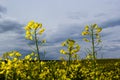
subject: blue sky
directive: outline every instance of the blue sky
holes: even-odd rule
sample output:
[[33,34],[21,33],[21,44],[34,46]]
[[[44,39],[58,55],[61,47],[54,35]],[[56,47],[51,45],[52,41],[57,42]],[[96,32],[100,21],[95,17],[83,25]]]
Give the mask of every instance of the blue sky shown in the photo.
[[101,0],[103,1],[97,0],[0,0],[0,55],[1,55],[5,52],[13,50],[19,50],[21,53],[26,54],[30,51],[30,47],[26,43],[30,43],[24,39],[25,32],[23,28],[29,21],[34,20],[34,21],[42,23],[46,30],[43,36],[41,37],[47,40],[47,43],[41,48],[41,52],[45,50],[46,50],[47,54],[46,55],[47,59],[59,59],[60,56],[64,56],[59,53],[59,50],[62,48],[60,44],[68,38],[71,38],[77,41],[81,46],[81,50],[78,54],[83,58],[85,57],[85,48],[90,47],[90,44],[86,44],[86,43],[82,41],[81,32],[83,29],[85,25],[89,25],[95,23],[99,25],[99,26],[103,28],[102,37],[103,43],[102,41],[103,46],[102,50],[99,52],[98,57],[100,58],[102,54],[104,58],[120,58],[120,36],[119,38],[120,30],[120,15],[119,17],[120,11],[120,0]]

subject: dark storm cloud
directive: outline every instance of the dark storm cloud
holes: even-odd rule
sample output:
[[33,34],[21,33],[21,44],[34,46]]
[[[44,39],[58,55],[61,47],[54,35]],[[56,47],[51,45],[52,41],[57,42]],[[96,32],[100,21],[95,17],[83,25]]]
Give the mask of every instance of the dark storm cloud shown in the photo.
[[4,20],[6,21],[1,21],[0,24],[0,33],[5,33],[3,32],[11,31],[19,33],[22,33],[23,32],[22,27],[23,29],[23,25],[17,22],[8,20]]
[[114,27],[120,25],[120,18],[116,19],[112,19],[105,22],[101,23],[101,26],[104,28]]
[[23,28],[23,25],[17,22],[12,20],[6,19],[2,16],[5,14],[2,15],[2,13],[5,13],[7,12],[7,9],[4,7],[0,5],[0,19],[1,17],[0,26],[0,33],[5,33],[3,32],[11,31],[19,33],[23,33],[22,26]]

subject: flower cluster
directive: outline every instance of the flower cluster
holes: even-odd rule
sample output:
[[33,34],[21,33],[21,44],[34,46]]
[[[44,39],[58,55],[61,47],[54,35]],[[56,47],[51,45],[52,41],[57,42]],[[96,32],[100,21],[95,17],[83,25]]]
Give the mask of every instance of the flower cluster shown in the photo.
[[[96,39],[96,42],[101,42],[101,39],[100,38],[101,38],[100,33],[102,31],[102,28],[101,27],[98,27],[98,25],[97,24],[94,24],[90,26],[87,25],[87,26],[85,26],[84,31],[82,32],[82,36],[84,36],[83,40],[87,42],[90,42],[92,37],[91,37],[93,35],[95,40]],[[88,36],[90,36],[88,37]],[[90,38],[89,38],[90,37]]]
[[13,60],[17,58],[20,59],[20,57],[23,55],[19,52],[14,50],[9,52],[4,53],[2,59],[3,57],[3,60],[13,59]]
[[26,34],[25,38],[34,42],[36,47],[34,50],[34,52],[38,54],[38,58],[40,61],[40,57],[39,44],[40,46],[44,43],[46,43],[46,40],[45,39],[41,40],[39,40],[39,36],[42,35],[42,34],[45,30],[45,28],[42,28],[42,24],[37,22],[31,21],[30,21],[25,28],[26,32]]
[[25,38],[29,40],[34,40],[36,34],[37,36],[38,34],[41,35],[42,35],[42,34],[45,30],[45,28],[42,28],[42,24],[41,23],[33,22],[35,21],[31,21],[28,23],[29,24],[25,26],[26,34]]
[[67,39],[66,41],[62,43],[62,46],[67,47],[67,50],[61,49],[60,52],[61,53],[69,56],[70,58],[68,59],[72,59],[71,58],[76,56],[77,54],[76,53],[80,50],[80,46],[73,40],[71,39]]

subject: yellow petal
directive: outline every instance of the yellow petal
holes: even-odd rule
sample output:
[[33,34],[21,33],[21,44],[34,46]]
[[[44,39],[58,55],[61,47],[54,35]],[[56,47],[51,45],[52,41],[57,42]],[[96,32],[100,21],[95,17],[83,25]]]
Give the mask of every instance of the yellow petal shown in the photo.
[[33,19],[32,22],[31,20],[28,24],[28,26],[32,26],[34,23]]
[[91,41],[86,38],[84,38],[82,39],[86,42],[90,42]]
[[98,28],[97,28],[96,32],[98,32],[98,33],[102,31],[102,28],[100,27]]
[[85,26],[85,30],[88,31],[89,30],[89,26]]

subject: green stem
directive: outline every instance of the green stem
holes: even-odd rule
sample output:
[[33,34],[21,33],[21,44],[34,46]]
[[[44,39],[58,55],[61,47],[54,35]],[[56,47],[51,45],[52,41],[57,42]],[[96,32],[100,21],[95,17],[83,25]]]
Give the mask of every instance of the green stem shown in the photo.
[[37,51],[38,57],[39,63],[40,61],[40,56],[39,51],[38,42],[36,30],[35,31],[35,43]]
[[40,64],[40,74],[41,72],[41,66],[40,55],[39,51],[38,42],[36,30],[35,31],[35,43],[37,51],[39,64]]
[[72,58],[71,52],[72,48],[70,48],[69,57],[69,67],[70,65]]
[[[93,28],[91,29],[92,35],[91,33],[92,39],[92,48],[93,60],[93,67],[95,70],[96,66],[96,60],[95,49],[94,36],[94,29]],[[94,80],[96,79],[96,75],[95,73],[94,76]],[[96,71],[94,72],[96,73]]]
[[94,32],[92,27],[91,31],[92,33],[91,37],[92,35],[92,50],[93,58],[95,61],[96,56],[95,55],[95,51],[94,38]]
[[7,74],[5,74],[5,80],[7,80]]
[[69,54],[69,60],[68,64],[70,65],[71,58],[71,54]]

